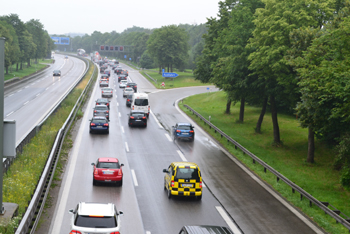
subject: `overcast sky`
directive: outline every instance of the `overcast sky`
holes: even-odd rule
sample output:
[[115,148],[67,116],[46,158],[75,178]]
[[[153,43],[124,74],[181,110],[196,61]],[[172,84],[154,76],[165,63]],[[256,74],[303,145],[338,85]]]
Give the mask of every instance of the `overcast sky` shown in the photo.
[[175,0],[171,1],[167,0],[54,0],[2,0],[0,8],[0,15],[7,15],[13,13],[18,14],[20,19],[25,22],[31,19],[39,19],[49,34],[82,33],[90,34],[95,31],[106,32],[116,31],[120,33],[126,29],[135,26],[146,28],[158,28],[162,26],[174,24],[195,24],[205,23],[209,17],[216,17],[218,10],[218,4],[219,0]]

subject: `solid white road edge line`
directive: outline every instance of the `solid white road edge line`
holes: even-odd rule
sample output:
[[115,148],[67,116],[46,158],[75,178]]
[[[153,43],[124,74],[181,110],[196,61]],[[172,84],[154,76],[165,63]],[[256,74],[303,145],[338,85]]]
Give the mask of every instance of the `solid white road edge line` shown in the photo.
[[119,117],[121,117],[121,113],[119,112],[118,116],[119,114]]
[[235,234],[242,234],[242,232],[240,230],[227,214],[221,206],[216,206],[216,208],[219,213],[230,228],[233,232]]
[[151,232],[150,231],[146,231],[146,234],[151,234]]
[[180,150],[177,150],[177,152],[181,158],[182,160],[187,162],[187,160]]
[[134,186],[138,186],[138,184],[135,172],[132,168],[131,171],[134,183]]
[[23,104],[24,105],[25,105],[29,103],[29,101],[28,101]]
[[151,109],[150,111],[151,115],[152,115],[159,127],[159,128],[163,129],[163,126],[161,125],[156,117],[152,111]]
[[122,133],[126,133],[124,131],[124,127],[122,125],[121,127]]
[[[225,149],[223,148],[214,141],[216,140],[212,140],[213,143],[220,149],[234,162],[243,170],[253,179],[280,202],[288,209],[307,225],[314,231],[318,234],[325,234],[321,230],[297,210],[286,201],[275,191],[269,187],[256,176],[248,169],[237,159],[233,156]],[[184,117],[188,119],[188,121],[193,122],[192,118],[191,120],[182,110],[181,111],[177,104],[182,98],[175,101],[175,106],[178,111],[183,114]],[[196,129],[197,129],[205,136],[209,139],[213,138],[210,136],[195,123]]]
[[128,144],[129,143],[125,142],[126,151],[129,152],[129,149]]
[[14,113],[14,111],[11,112],[5,116],[7,117]]

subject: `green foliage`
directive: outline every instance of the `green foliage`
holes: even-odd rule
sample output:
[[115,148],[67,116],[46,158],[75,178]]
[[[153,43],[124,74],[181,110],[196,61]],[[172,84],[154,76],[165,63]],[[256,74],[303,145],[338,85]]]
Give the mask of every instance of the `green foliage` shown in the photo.
[[139,65],[142,69],[143,68],[149,69],[154,67],[155,66],[154,63],[153,59],[151,57],[147,51],[145,51],[142,55],[140,60]]

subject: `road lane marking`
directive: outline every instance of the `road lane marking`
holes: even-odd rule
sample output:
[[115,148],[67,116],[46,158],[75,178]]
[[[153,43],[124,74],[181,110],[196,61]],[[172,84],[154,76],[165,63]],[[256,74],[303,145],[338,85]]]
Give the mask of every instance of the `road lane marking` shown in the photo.
[[21,92],[22,90],[21,88],[18,92],[17,90],[17,93]]
[[121,113],[119,111],[119,117],[121,117]]
[[126,151],[129,152],[129,148],[127,142],[125,142]]
[[29,86],[24,87],[27,88],[29,88]]
[[219,213],[230,228],[233,232],[235,234],[242,234],[241,230],[238,227],[234,222],[232,222],[231,218],[230,218],[221,206],[216,206],[216,208]]
[[25,105],[29,103],[29,101],[28,101],[23,104],[24,105]]
[[117,101],[117,106],[119,106],[119,103]]
[[151,234],[151,232],[150,231],[146,231],[146,234]]
[[122,133],[126,133],[124,131],[124,127],[122,125],[121,127]]
[[12,94],[7,97],[10,97],[14,95],[15,94]]
[[163,127],[158,120],[152,111],[151,109],[150,111],[151,115],[152,115],[159,127],[159,128],[163,129]]
[[183,161],[187,161],[187,160],[180,150],[177,150],[177,152]]
[[14,113],[14,111],[11,112],[5,116],[7,117]]
[[131,171],[134,183],[135,186],[138,186],[138,184],[135,172],[132,168]]
[[55,83],[51,84],[53,85],[57,84]]
[[165,133],[165,135],[170,142],[172,142],[173,141],[169,135],[170,134]]
[[50,88],[48,87],[44,90],[48,90]]

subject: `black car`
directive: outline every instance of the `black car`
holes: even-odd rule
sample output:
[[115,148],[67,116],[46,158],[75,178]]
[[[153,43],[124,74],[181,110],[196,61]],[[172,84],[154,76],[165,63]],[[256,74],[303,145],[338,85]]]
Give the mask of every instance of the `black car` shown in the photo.
[[195,134],[194,130],[194,126],[193,126],[189,123],[177,123],[175,124],[177,125],[173,126],[173,131],[174,141],[177,139],[186,139],[192,141],[194,141]]
[[214,234],[233,234],[233,233],[229,228],[222,226],[200,225],[202,226],[183,226],[179,233],[180,234],[209,234],[207,233]]
[[122,70],[120,74],[123,75],[128,76],[128,70]]
[[127,77],[126,76],[121,74],[122,75],[118,75],[118,82],[120,82],[122,80],[127,80]]
[[107,106],[105,105],[98,105],[94,107],[93,110],[93,114],[94,118],[96,116],[105,116],[109,121],[109,110]]
[[101,74],[100,79],[105,79],[109,80],[109,75],[107,74]]
[[128,123],[129,127],[136,126],[142,126],[147,127],[147,115],[143,112],[138,111],[134,111],[132,110],[129,115],[129,118]]
[[53,72],[53,76],[61,76],[61,71],[59,70],[54,70]]
[[121,74],[121,73],[123,69],[120,67],[116,67],[114,70],[114,71],[117,75]]
[[127,95],[126,98],[126,106],[129,107],[131,106],[132,100],[133,95],[131,94],[132,95]]
[[102,116],[94,116],[90,121],[90,133],[95,132],[104,132],[109,133],[109,121],[106,117]]
[[107,68],[103,66],[101,66],[100,69],[100,73],[104,73],[104,72]]
[[101,105],[105,105],[109,108],[107,109],[110,109],[110,101],[106,98],[100,98],[95,101],[95,106]]
[[126,84],[126,87],[132,87],[133,88],[135,93],[137,92],[137,84],[135,83],[130,82]]
[[107,69],[105,71],[104,69],[104,74],[107,74],[108,76],[109,77],[111,73],[111,70]]

